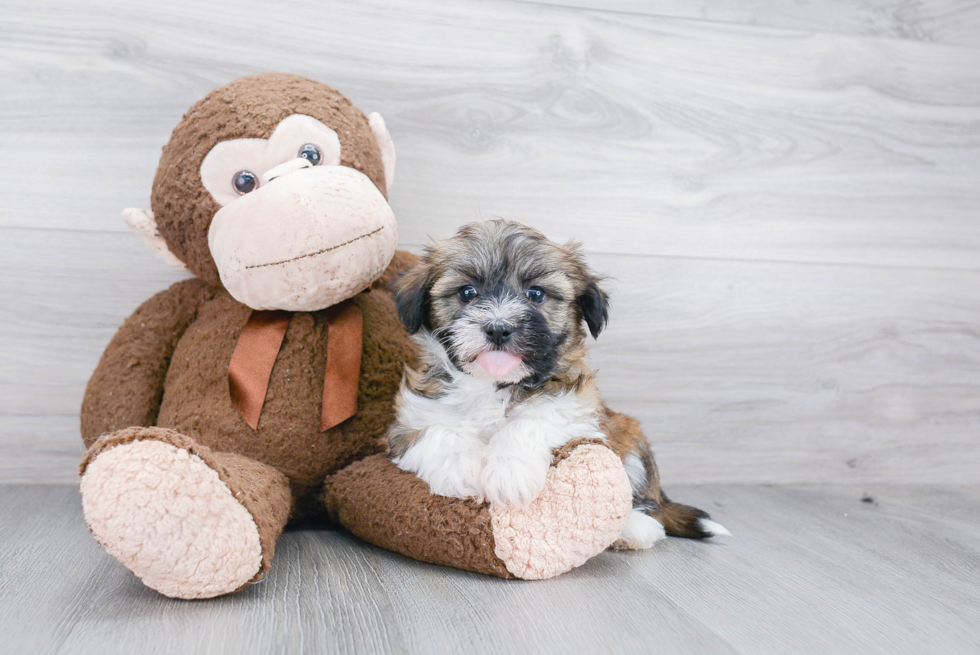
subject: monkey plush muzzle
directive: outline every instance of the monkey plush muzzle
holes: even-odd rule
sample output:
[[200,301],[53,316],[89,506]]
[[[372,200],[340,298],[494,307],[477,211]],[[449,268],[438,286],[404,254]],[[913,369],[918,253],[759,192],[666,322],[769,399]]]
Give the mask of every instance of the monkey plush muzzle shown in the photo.
[[208,243],[223,284],[235,299],[254,309],[279,309],[293,311],[314,311],[334,305],[366,288],[383,272],[393,256],[397,243],[397,226],[392,210],[373,182],[361,172],[344,166],[308,167],[287,162],[265,176],[267,181],[254,191],[225,206],[216,213],[209,229]]

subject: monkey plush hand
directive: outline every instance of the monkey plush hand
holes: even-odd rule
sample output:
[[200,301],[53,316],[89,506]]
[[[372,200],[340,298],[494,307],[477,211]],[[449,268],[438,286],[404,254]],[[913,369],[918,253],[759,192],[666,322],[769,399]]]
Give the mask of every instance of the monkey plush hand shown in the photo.
[[414,347],[397,317],[388,283],[415,258],[397,250],[397,226],[386,196],[394,175],[395,151],[381,115],[366,116],[334,89],[304,77],[263,73],[242,78],[210,93],[188,111],[165,146],[152,190],[152,210],[125,210],[124,217],[158,255],[196,275],[152,297],[134,312],[110,342],[87,387],[81,414],[82,437],[88,449],[81,465],[81,491],[86,519],[97,540],[147,585],[170,597],[203,598],[230,593],[262,577],[271,566],[276,540],[289,520],[330,517],[375,544],[427,561],[508,577],[550,577],[578,565],[610,544],[619,533],[630,507],[628,483],[619,460],[604,446],[586,443],[557,454],[544,493],[528,509],[516,510],[430,495],[424,482],[393,466],[384,455],[383,435],[394,416],[393,400],[405,363],[414,361]]

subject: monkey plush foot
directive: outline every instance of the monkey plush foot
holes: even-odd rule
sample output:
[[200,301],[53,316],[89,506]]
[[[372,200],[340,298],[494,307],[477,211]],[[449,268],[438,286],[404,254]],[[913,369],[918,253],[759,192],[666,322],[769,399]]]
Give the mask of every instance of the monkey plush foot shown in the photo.
[[[91,531],[108,552],[126,566],[148,586],[165,595],[177,598],[208,598],[236,591],[251,581],[260,578],[269,565],[275,541],[288,515],[290,502],[289,489],[284,476],[266,466],[239,456],[211,452],[179,433],[158,428],[130,428],[102,438],[91,448],[82,465],[81,491],[85,516]],[[259,503],[249,500],[265,496]]]
[[493,527],[496,554],[514,576],[523,579],[544,579],[553,577],[579,566],[608,547],[618,538],[626,524],[632,507],[631,488],[620,458],[604,445],[593,442],[577,442],[564,447],[555,454],[555,463],[549,471],[545,489],[531,504],[523,508],[490,505],[489,509]]
[[331,514],[353,533],[371,543],[416,559],[507,578],[542,579],[553,577],[579,566],[611,545],[620,535],[630,515],[632,501],[629,481],[619,457],[601,443],[579,441],[558,450],[543,492],[525,508],[499,507],[431,494],[426,483],[410,473],[397,468],[383,455],[375,455],[352,465],[327,480],[324,499]]

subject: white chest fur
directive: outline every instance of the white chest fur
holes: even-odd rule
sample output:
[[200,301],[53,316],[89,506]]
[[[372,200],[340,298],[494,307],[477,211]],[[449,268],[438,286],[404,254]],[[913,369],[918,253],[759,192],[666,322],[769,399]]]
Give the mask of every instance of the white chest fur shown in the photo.
[[433,493],[454,497],[484,499],[494,502],[523,505],[534,499],[543,487],[553,450],[577,438],[604,438],[598,426],[593,407],[586,406],[572,393],[542,395],[514,404],[511,389],[498,390],[492,382],[464,375],[456,378],[440,398],[425,398],[404,390],[399,421],[404,428],[420,431],[418,439],[395,463],[402,469],[411,471],[428,482]]

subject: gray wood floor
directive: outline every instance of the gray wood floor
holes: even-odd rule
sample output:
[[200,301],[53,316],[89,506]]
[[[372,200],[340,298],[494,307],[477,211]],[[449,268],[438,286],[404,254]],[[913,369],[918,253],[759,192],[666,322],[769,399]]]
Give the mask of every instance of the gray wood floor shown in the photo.
[[549,582],[506,581],[415,562],[367,545],[342,532],[304,530],[286,533],[281,539],[275,565],[267,579],[234,596],[207,601],[174,601],[153,593],[95,544],[83,522],[77,490],[70,486],[0,486],[0,652],[39,655],[49,653],[535,653],[745,653],[875,653],[980,653],[980,487],[851,487],[709,486],[673,488],[672,496],[707,508],[735,534],[707,544],[673,539],[643,553],[604,553],[583,567]]
[[957,0],[793,0],[553,0],[537,2],[470,0],[240,2],[88,0],[0,0],[0,433],[0,482],[72,482],[81,452],[77,416],[84,384],[116,327],[146,298],[180,277],[149,253],[118,217],[122,206],[146,206],[161,147],[187,107],[215,86],[252,71],[281,70],[309,75],[345,90],[361,108],[385,115],[400,154],[392,201],[407,248],[450,233],[466,221],[499,216],[529,222],[554,238],[583,240],[596,268],[616,278],[611,325],[592,351],[610,405],[639,417],[654,441],[667,483],[977,483],[980,473],[980,3]]

